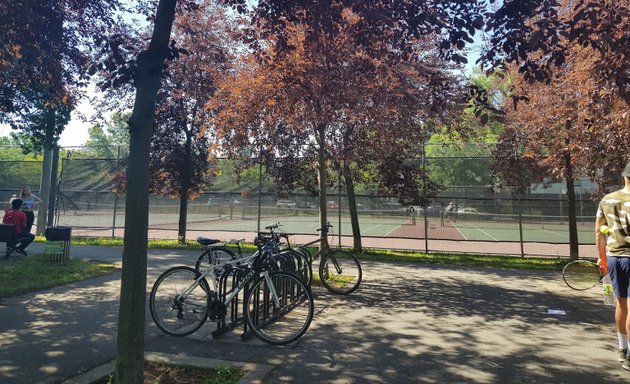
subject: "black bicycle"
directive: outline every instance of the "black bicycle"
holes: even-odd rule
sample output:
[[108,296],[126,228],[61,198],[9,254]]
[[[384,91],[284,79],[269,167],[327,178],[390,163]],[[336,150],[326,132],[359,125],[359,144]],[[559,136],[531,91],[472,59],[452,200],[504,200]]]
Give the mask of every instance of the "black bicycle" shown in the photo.
[[[337,294],[346,295],[355,291],[359,286],[362,280],[362,268],[357,258],[349,252],[339,249],[332,249],[329,244],[328,239],[328,235],[333,225],[328,223],[322,228],[316,230],[320,232],[319,238],[308,243],[299,246],[292,249],[303,254],[306,259],[312,264],[319,258],[319,265],[318,269],[319,279],[326,288],[331,292]],[[314,255],[309,251],[308,246],[316,244],[320,243],[320,248]]]
[[[152,288],[149,299],[150,313],[156,325],[165,333],[175,336],[185,336],[197,331],[207,320],[222,321],[226,316],[228,305],[239,297],[239,292],[245,292],[242,308],[245,320],[256,336],[265,342],[275,345],[282,345],[290,343],[301,337],[308,329],[312,320],[314,311],[314,301],[309,287],[298,276],[277,270],[270,251],[263,249],[249,262],[234,266],[229,263],[209,267],[201,273],[191,267],[181,266],[172,268],[166,271],[157,279]],[[218,277],[224,273],[235,273],[240,275],[239,283],[231,288],[222,302],[218,296]],[[212,288],[208,282],[212,281]]]
[[[276,269],[294,274],[303,279],[304,283],[310,287],[312,280],[312,269],[309,260],[301,253],[289,248],[281,248],[281,238],[289,239],[287,234],[276,232],[282,225],[279,223],[274,223],[264,228],[269,232],[259,232],[253,242],[259,249],[251,255],[244,255],[242,252],[241,243],[246,239],[235,239],[225,242],[215,239],[201,237],[197,238],[197,242],[203,246],[202,254],[198,257],[194,269],[201,273],[210,267],[221,265],[227,262],[242,263],[246,263],[256,257],[263,247],[272,254],[277,268]],[[228,247],[229,244],[235,244],[238,251],[234,252]]]

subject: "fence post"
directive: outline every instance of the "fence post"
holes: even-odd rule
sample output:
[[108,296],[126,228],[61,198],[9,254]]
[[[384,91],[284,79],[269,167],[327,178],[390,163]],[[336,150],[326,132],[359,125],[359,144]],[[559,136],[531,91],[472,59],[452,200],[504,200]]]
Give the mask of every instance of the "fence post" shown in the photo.
[[521,253],[521,257],[524,257],[525,253],[524,252],[524,238],[523,233],[522,216],[521,197],[519,194],[518,199],[518,204],[517,202],[518,211],[518,215],[519,231],[520,245]]
[[338,246],[341,247],[341,229],[342,231],[341,224],[341,174],[341,170],[339,167],[338,172]]
[[[118,191],[115,192],[114,201],[113,213],[112,228],[112,233],[111,237],[113,238],[115,237],[116,219],[117,212],[118,196]],[[119,144],[117,147],[117,168],[120,163],[121,150],[121,146]]]
[[259,160],[259,176],[258,197],[257,218],[257,233],[261,232],[260,231],[261,215],[262,193],[262,156]]
[[[422,157],[423,179],[423,194],[426,193],[426,173],[427,175],[426,168],[426,142],[427,141],[423,140],[422,149]],[[425,249],[425,253],[428,253],[428,206],[423,208],[424,214],[424,227]],[[415,225],[415,219],[414,220]]]

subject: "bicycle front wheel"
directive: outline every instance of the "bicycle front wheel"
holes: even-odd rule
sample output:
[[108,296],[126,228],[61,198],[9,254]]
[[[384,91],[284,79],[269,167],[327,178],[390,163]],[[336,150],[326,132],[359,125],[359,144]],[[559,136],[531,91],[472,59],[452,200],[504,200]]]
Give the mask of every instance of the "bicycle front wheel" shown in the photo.
[[220,247],[212,248],[205,251],[199,256],[195,266],[195,270],[202,274],[207,268],[227,263],[229,261],[235,259],[235,253],[228,248]]
[[265,342],[274,345],[283,345],[291,343],[301,337],[307,330],[313,318],[314,304],[311,292],[301,279],[295,275],[282,272],[272,272],[257,281],[251,288],[245,300],[246,320],[256,336]]
[[155,282],[150,293],[149,304],[150,313],[157,327],[165,333],[174,336],[185,336],[191,334],[200,328],[206,322],[208,310],[208,294],[210,290],[206,280],[202,279],[197,282],[198,273],[190,267],[181,266],[172,268],[164,272]]
[[323,285],[331,292],[337,294],[346,295],[352,293],[358,288],[362,278],[362,269],[360,263],[351,253],[340,250],[335,250],[322,257],[319,267],[319,277]]
[[569,263],[563,268],[562,275],[564,282],[571,288],[577,290],[586,290],[591,288],[598,284],[602,276],[599,271],[599,268],[596,263],[586,260],[576,260]]

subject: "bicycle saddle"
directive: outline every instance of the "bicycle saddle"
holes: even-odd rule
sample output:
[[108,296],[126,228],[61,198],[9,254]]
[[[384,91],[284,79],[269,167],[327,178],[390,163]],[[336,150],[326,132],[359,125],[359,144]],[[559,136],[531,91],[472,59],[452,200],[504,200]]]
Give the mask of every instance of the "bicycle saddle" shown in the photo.
[[211,239],[203,237],[198,237],[196,241],[202,245],[210,245],[215,244],[221,242],[220,240],[215,239]]

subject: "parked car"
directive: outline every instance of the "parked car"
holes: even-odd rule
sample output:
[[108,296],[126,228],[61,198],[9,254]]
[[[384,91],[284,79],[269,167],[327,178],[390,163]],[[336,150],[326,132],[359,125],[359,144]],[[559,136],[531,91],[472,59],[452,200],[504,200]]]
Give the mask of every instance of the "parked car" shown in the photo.
[[463,213],[476,214],[480,212],[477,209],[469,207],[465,207],[457,210],[457,213]]
[[279,208],[294,208],[296,207],[296,203],[294,201],[286,199],[281,199],[277,201],[276,207]]
[[337,209],[339,207],[336,201],[330,200],[332,201],[327,201],[327,203],[326,205],[328,209]]

